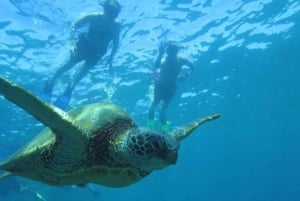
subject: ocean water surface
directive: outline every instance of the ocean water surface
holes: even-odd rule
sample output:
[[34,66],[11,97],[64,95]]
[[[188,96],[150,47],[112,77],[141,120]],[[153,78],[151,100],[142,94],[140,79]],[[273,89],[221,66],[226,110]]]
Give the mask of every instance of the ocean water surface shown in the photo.
[[[151,82],[150,71],[156,58],[159,41],[165,39],[174,39],[182,45],[180,53],[195,63],[195,72],[186,80],[178,83],[178,90],[168,110],[168,116],[172,126],[180,126],[206,114],[219,113],[223,116],[219,119],[201,126],[195,133],[181,143],[179,158],[176,165],[153,173],[141,181],[126,188],[110,188],[94,185],[82,188],[72,186],[64,187],[55,187],[19,177],[14,178],[23,188],[19,189],[0,181],[0,200],[38,200],[27,189],[35,191],[47,201],[56,200],[151,201],[300,201],[300,128],[299,124],[300,102],[300,0],[294,0],[243,0],[162,0],[158,1],[142,0],[120,0],[122,10],[118,19],[122,26],[119,49],[114,60],[113,74],[109,74],[105,61],[106,57],[79,83],[74,91],[69,109],[81,105],[97,102],[113,102],[125,109],[139,125],[145,126],[151,98]],[[21,85],[36,94],[40,93],[46,81],[68,57],[70,43],[69,36],[71,23],[82,15],[92,12],[102,12],[102,8],[97,0],[67,0],[63,1],[51,0],[1,0],[0,5],[0,75]],[[35,136],[44,128],[42,124],[0,96],[0,157],[2,161]],[[55,90],[54,97],[61,92],[74,71],[64,75]]]

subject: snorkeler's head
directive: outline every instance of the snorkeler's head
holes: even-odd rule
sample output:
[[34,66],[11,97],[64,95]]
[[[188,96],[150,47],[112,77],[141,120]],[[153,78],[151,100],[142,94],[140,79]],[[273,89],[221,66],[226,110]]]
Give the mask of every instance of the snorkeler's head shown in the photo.
[[167,40],[165,51],[166,49],[166,53],[169,55],[172,55],[177,54],[180,48],[179,44],[175,41],[173,40],[169,40],[168,42]]
[[118,16],[121,10],[121,6],[117,0],[107,0],[105,1],[100,3],[101,6],[103,6],[104,12],[105,14],[114,19],[115,18]]

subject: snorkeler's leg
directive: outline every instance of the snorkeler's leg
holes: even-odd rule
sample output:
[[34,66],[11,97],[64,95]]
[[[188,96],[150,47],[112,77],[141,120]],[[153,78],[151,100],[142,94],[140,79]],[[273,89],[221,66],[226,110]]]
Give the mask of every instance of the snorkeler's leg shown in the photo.
[[154,111],[157,106],[159,103],[161,99],[159,91],[160,91],[159,86],[156,82],[154,90],[154,95],[153,102],[151,104],[148,114],[148,119],[150,120],[154,120]]
[[158,104],[158,102],[153,101],[150,108],[148,112],[147,127],[152,128],[156,127],[155,126],[154,113],[154,111],[155,109]]
[[163,100],[162,107],[160,113],[160,118],[161,124],[166,124],[167,122],[167,110],[169,103],[164,101]]
[[163,102],[162,107],[160,114],[161,127],[161,131],[165,132],[169,132],[170,130],[170,124],[167,120],[167,113],[168,103]]
[[73,59],[70,59],[69,61],[62,66],[57,70],[52,78],[48,80],[46,84],[44,89],[47,91],[48,90],[52,91],[54,85],[58,77],[64,73],[72,68],[76,63]]
[[58,77],[70,69],[76,64],[75,60],[71,59],[70,60],[58,69],[53,77],[48,80],[45,85],[42,94],[40,96],[42,99],[48,102],[50,102],[51,98],[52,91],[54,86],[56,82]]
[[154,128],[155,124],[154,117],[155,108],[156,108],[160,101],[160,97],[158,92],[159,90],[158,91],[158,87],[159,86],[155,85],[154,93],[154,97],[153,102],[152,102],[149,110],[148,113],[147,126],[151,128]]
[[70,101],[73,91],[75,87],[85,76],[88,72],[91,67],[91,66],[84,63],[84,64],[80,69],[75,75],[72,81],[67,87],[63,94],[59,97],[58,98],[55,103],[56,106],[62,108],[60,109],[65,109],[68,105]]
[[163,99],[162,108],[160,114],[161,126],[161,130],[165,132],[169,132],[170,130],[170,124],[167,120],[167,111],[169,104],[175,93],[176,89],[175,85],[174,87],[169,88],[168,93],[166,93]]
[[74,76],[74,77],[68,87],[67,90],[69,90],[73,91],[76,85],[86,76],[88,72],[95,64],[92,64],[85,62],[84,63],[79,70]]
[[154,119],[154,111],[157,105],[158,105],[158,101],[156,101],[154,100],[151,104],[150,108],[148,112],[148,119]]

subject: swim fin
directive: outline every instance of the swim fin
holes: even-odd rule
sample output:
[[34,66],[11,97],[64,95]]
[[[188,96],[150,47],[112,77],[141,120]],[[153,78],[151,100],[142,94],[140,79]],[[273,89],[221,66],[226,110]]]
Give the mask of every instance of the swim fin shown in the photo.
[[52,86],[47,83],[46,84],[42,92],[39,96],[40,99],[44,100],[44,101],[49,103],[51,102],[52,90],[53,86]]
[[161,125],[161,131],[166,132],[164,133],[169,133],[171,131],[170,124],[171,123],[167,122],[162,124]]
[[148,127],[152,129],[155,127],[155,120],[153,119],[147,119],[147,127]]

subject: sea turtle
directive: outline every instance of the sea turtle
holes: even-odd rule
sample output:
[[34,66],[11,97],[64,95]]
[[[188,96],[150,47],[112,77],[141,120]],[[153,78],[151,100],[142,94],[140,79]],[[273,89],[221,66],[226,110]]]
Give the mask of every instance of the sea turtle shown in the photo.
[[140,180],[153,171],[176,163],[178,155],[179,143],[181,140],[188,136],[200,125],[205,122],[218,118],[221,115],[215,114],[199,119],[183,127],[177,128],[168,133],[164,133],[150,129],[138,127],[129,115],[123,110],[115,104],[106,104],[102,103],[91,104],[76,108],[69,112],[65,112],[58,108],[41,100],[23,88],[6,79],[0,77],[0,93],[7,99],[22,108],[41,122],[47,127],[37,136],[30,142],[7,160],[0,164],[0,169],[5,171],[1,178],[11,175],[18,175],[52,185],[58,186],[67,185],[84,185],[88,183],[92,183],[112,187],[121,187],[130,185]]

